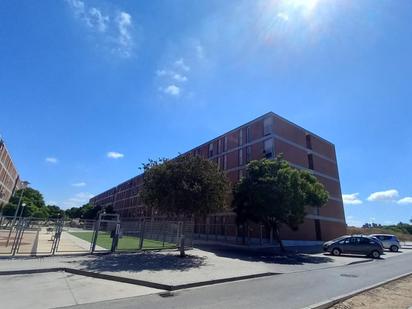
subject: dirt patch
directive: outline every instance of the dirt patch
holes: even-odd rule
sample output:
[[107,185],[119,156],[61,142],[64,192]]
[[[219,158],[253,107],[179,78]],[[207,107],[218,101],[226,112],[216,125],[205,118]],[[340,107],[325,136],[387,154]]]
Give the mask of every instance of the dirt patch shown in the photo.
[[412,307],[412,275],[409,276],[389,283],[377,288],[367,291],[335,305],[329,308],[338,309],[355,309],[359,308],[366,309],[385,309],[389,308],[394,309],[404,309]]

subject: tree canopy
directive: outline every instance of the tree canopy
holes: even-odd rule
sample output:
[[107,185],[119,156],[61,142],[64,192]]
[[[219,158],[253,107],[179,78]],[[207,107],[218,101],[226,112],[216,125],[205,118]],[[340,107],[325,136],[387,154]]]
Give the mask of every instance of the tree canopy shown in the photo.
[[289,226],[292,230],[297,230],[300,224],[303,223],[305,215],[305,206],[320,207],[324,205],[327,201],[329,196],[322,184],[318,182],[316,178],[305,171],[299,170],[290,166],[288,162],[281,157],[283,156],[279,156],[272,160],[264,159],[257,161],[252,161],[247,165],[246,175],[234,186],[232,206],[237,215],[238,223],[244,223],[248,221],[256,222],[265,224],[275,231],[275,236],[279,242],[283,251],[284,249],[279,234],[279,229],[282,224]]
[[[9,203],[2,209],[3,215],[8,216],[13,216],[16,210],[19,203],[20,197],[22,197],[19,211],[18,215],[20,216],[22,210],[23,210],[22,217],[32,217],[44,219],[51,218],[58,218],[63,216],[64,212],[58,206],[54,205],[45,205],[44,199],[42,194],[37,190],[29,187],[29,188],[22,189],[15,192],[15,193],[11,198]],[[22,207],[23,203],[25,204],[25,207]]]
[[171,160],[165,159],[161,159],[157,161],[150,160],[148,164],[144,164],[143,186],[140,192],[140,197],[145,205],[161,212],[159,213],[175,216],[181,216],[204,215],[221,210],[227,205],[227,199],[229,187],[229,183],[224,173],[218,168],[217,164],[209,160],[204,159],[198,156],[187,155],[183,155]]

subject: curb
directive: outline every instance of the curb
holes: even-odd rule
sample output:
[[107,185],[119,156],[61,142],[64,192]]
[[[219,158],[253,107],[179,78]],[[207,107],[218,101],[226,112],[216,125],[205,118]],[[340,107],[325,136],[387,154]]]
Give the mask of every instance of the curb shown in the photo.
[[42,269],[13,270],[7,271],[0,271],[0,276],[9,275],[15,275],[30,274],[54,272],[65,271],[63,272],[89,277],[125,283],[143,286],[156,289],[170,291],[175,291],[183,289],[198,287],[217,284],[244,280],[278,275],[282,273],[273,273],[271,272],[240,276],[196,282],[177,285],[168,285],[149,281],[124,277],[105,274],[93,272],[70,268],[46,268]]
[[57,272],[61,271],[65,271],[65,268],[42,268],[38,269],[34,269],[18,270],[0,271],[0,276],[11,275],[33,274],[40,273]]
[[368,259],[364,260],[351,262],[345,266],[360,264],[363,263],[372,262],[375,260],[373,259]]
[[191,283],[172,286],[172,291],[190,288],[216,284],[243,280],[259,278],[278,275],[282,274],[283,273],[278,273],[268,272],[266,273],[262,273],[249,275],[233,277],[220,279],[216,279]]
[[328,300],[312,305],[306,307],[303,309],[326,309],[338,303],[342,302],[355,296],[362,293],[381,286],[396,280],[412,275],[412,272],[408,272],[408,273],[394,277],[392,278],[364,288],[358,289],[349,293],[341,295],[337,297],[328,299]]

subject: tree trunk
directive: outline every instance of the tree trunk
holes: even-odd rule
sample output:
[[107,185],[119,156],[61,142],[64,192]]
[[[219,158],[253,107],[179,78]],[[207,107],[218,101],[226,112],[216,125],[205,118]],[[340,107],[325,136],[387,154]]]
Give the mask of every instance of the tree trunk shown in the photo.
[[279,244],[281,250],[284,254],[286,251],[286,250],[280,237],[279,228],[277,224],[275,222],[273,225],[273,228],[275,236],[276,239]]

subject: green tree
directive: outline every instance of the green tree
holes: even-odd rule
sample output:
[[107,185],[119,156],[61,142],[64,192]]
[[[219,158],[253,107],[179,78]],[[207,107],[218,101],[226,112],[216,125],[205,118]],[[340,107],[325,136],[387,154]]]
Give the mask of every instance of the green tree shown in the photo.
[[10,203],[9,203],[5,205],[2,210],[3,211],[3,215],[6,216],[13,216],[17,207],[17,205]]
[[46,208],[48,216],[48,218],[54,219],[63,218],[64,218],[64,212],[59,206],[53,205],[47,205]]
[[83,218],[84,219],[88,219],[92,220],[97,219],[97,215],[101,208],[102,207],[98,206],[95,207],[87,203],[81,207],[81,215]]
[[29,187],[27,188],[18,190],[10,200],[10,203],[17,205],[18,205],[22,190],[24,190],[21,202],[26,204],[26,206],[34,206],[38,208],[46,207],[45,206],[45,204],[43,196],[39,191]]
[[79,207],[72,207],[72,208],[65,210],[65,215],[70,218],[72,219],[77,218],[81,218],[82,214],[81,208]]
[[229,183],[225,175],[214,162],[202,158],[198,156],[186,155],[182,155],[172,160],[162,159],[158,161],[150,160],[148,164],[144,164],[143,186],[140,192],[140,197],[145,205],[159,211],[163,214],[174,216],[181,216],[206,215],[223,209],[227,204],[227,199],[229,187]]
[[280,155],[273,160],[264,159],[250,162],[247,167],[246,176],[241,179],[234,187],[232,205],[237,215],[237,221],[242,224],[250,221],[264,224],[270,228],[283,251],[285,250],[279,234],[279,229],[283,224],[288,226],[292,229],[297,230],[300,224],[303,223],[305,215],[305,206],[320,207],[324,205],[328,199],[328,193],[315,177],[304,171],[299,170],[292,167]]
[[[67,217],[72,219],[77,218],[89,219],[92,220],[97,219],[98,212],[102,209],[100,206],[93,206],[88,203],[86,204],[85,204],[80,207],[73,207],[64,211],[64,213]],[[116,213],[115,212],[112,205],[108,205],[110,206],[105,207],[105,213],[110,214]]]

